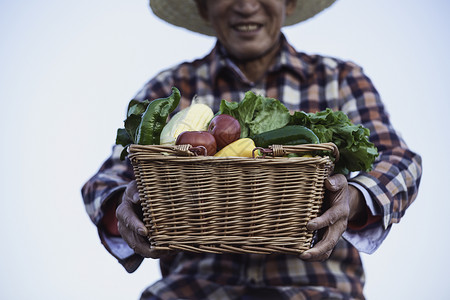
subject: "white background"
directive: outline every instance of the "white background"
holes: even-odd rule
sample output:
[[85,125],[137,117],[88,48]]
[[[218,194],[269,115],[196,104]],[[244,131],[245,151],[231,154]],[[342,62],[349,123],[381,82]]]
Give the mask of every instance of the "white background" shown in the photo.
[[[117,128],[122,126],[127,103],[148,79],[162,69],[180,62],[203,56],[213,47],[214,39],[169,26],[155,17],[148,9],[147,1],[89,0],[70,1],[32,0],[12,1],[0,0],[0,122],[1,129],[0,176],[0,299],[138,299],[141,291],[160,276],[156,261],[148,260],[133,274],[129,274],[103,249],[94,227],[85,213],[80,193],[81,186],[97,169],[110,152]],[[366,295],[368,299],[450,299],[450,287],[448,281],[450,236],[448,216],[450,205],[448,194],[449,146],[449,54],[450,2],[443,0],[420,1],[400,0],[339,0],[334,6],[313,20],[285,29],[288,40],[299,50],[350,59],[363,66],[382,96],[396,128],[401,132],[411,148],[423,155],[424,174],[418,198],[378,251],[371,256],[363,255],[367,276]]]

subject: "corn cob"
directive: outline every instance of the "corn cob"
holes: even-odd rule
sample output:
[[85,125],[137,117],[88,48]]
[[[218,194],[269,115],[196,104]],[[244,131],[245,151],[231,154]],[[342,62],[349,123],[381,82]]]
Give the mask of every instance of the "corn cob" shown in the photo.
[[180,111],[172,117],[163,129],[161,133],[160,140],[160,145],[174,145],[177,138],[179,134],[185,131],[206,131],[209,123],[214,115],[212,109],[208,106],[204,104],[199,103],[195,103],[184,109]]

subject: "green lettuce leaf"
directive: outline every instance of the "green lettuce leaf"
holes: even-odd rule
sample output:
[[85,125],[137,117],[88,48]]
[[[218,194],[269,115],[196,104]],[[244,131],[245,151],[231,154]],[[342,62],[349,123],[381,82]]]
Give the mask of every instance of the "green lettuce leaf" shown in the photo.
[[232,116],[239,121],[241,128],[241,138],[252,136],[257,134],[286,126],[289,122],[291,118],[290,112],[279,100],[271,98],[267,98],[261,95],[257,95],[250,91],[248,91],[240,102],[229,102],[223,99],[221,102],[218,114],[227,114]]
[[334,111],[328,108],[326,110],[315,113],[295,112],[291,117],[290,124],[302,125],[311,129],[318,137],[321,143],[332,142],[338,147],[340,154],[340,158],[335,165],[335,172],[345,174],[355,171],[371,171],[373,162],[378,155],[377,148],[369,140],[370,130],[360,125],[356,125],[351,122],[345,113],[341,111]]

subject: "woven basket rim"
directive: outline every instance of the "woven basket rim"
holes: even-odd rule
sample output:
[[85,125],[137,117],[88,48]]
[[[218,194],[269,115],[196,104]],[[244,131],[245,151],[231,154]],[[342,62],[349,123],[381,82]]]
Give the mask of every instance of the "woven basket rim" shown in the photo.
[[[164,157],[167,159],[179,158],[181,161],[187,158],[193,161],[237,161],[243,162],[260,161],[268,161],[267,159],[242,157],[234,156],[225,157],[205,156],[196,156],[191,152],[188,151],[190,145],[143,145],[133,144],[128,146],[129,158],[132,159],[138,156],[141,159],[145,159],[146,155],[148,155],[155,159],[155,156]],[[285,154],[306,152],[319,150],[324,151],[329,151],[333,155],[335,162],[339,160],[339,151],[337,147],[334,143],[321,143],[319,144],[306,144],[289,146],[285,145],[273,145],[268,148],[273,149],[277,149]],[[269,158],[278,160],[301,161],[307,160],[311,161],[318,160],[325,157],[316,156],[310,157],[291,157],[279,156],[275,157],[267,156],[264,158]]]

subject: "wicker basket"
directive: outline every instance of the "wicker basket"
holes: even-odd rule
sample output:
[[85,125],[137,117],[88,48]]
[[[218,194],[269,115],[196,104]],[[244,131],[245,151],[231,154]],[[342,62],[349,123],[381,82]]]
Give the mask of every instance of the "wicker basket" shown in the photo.
[[317,150],[334,152],[336,158],[338,154],[336,146],[330,143],[316,145],[272,146],[273,155],[262,158],[196,156],[189,149],[190,145],[172,146],[152,146],[130,145],[129,151],[140,195],[145,224],[149,231],[149,240],[153,248],[160,250],[180,250],[198,252],[223,253],[282,253],[299,254],[311,247],[313,233],[305,229],[307,222],[319,214],[324,193],[324,181],[333,169],[333,163],[329,157],[277,157],[286,154]]

